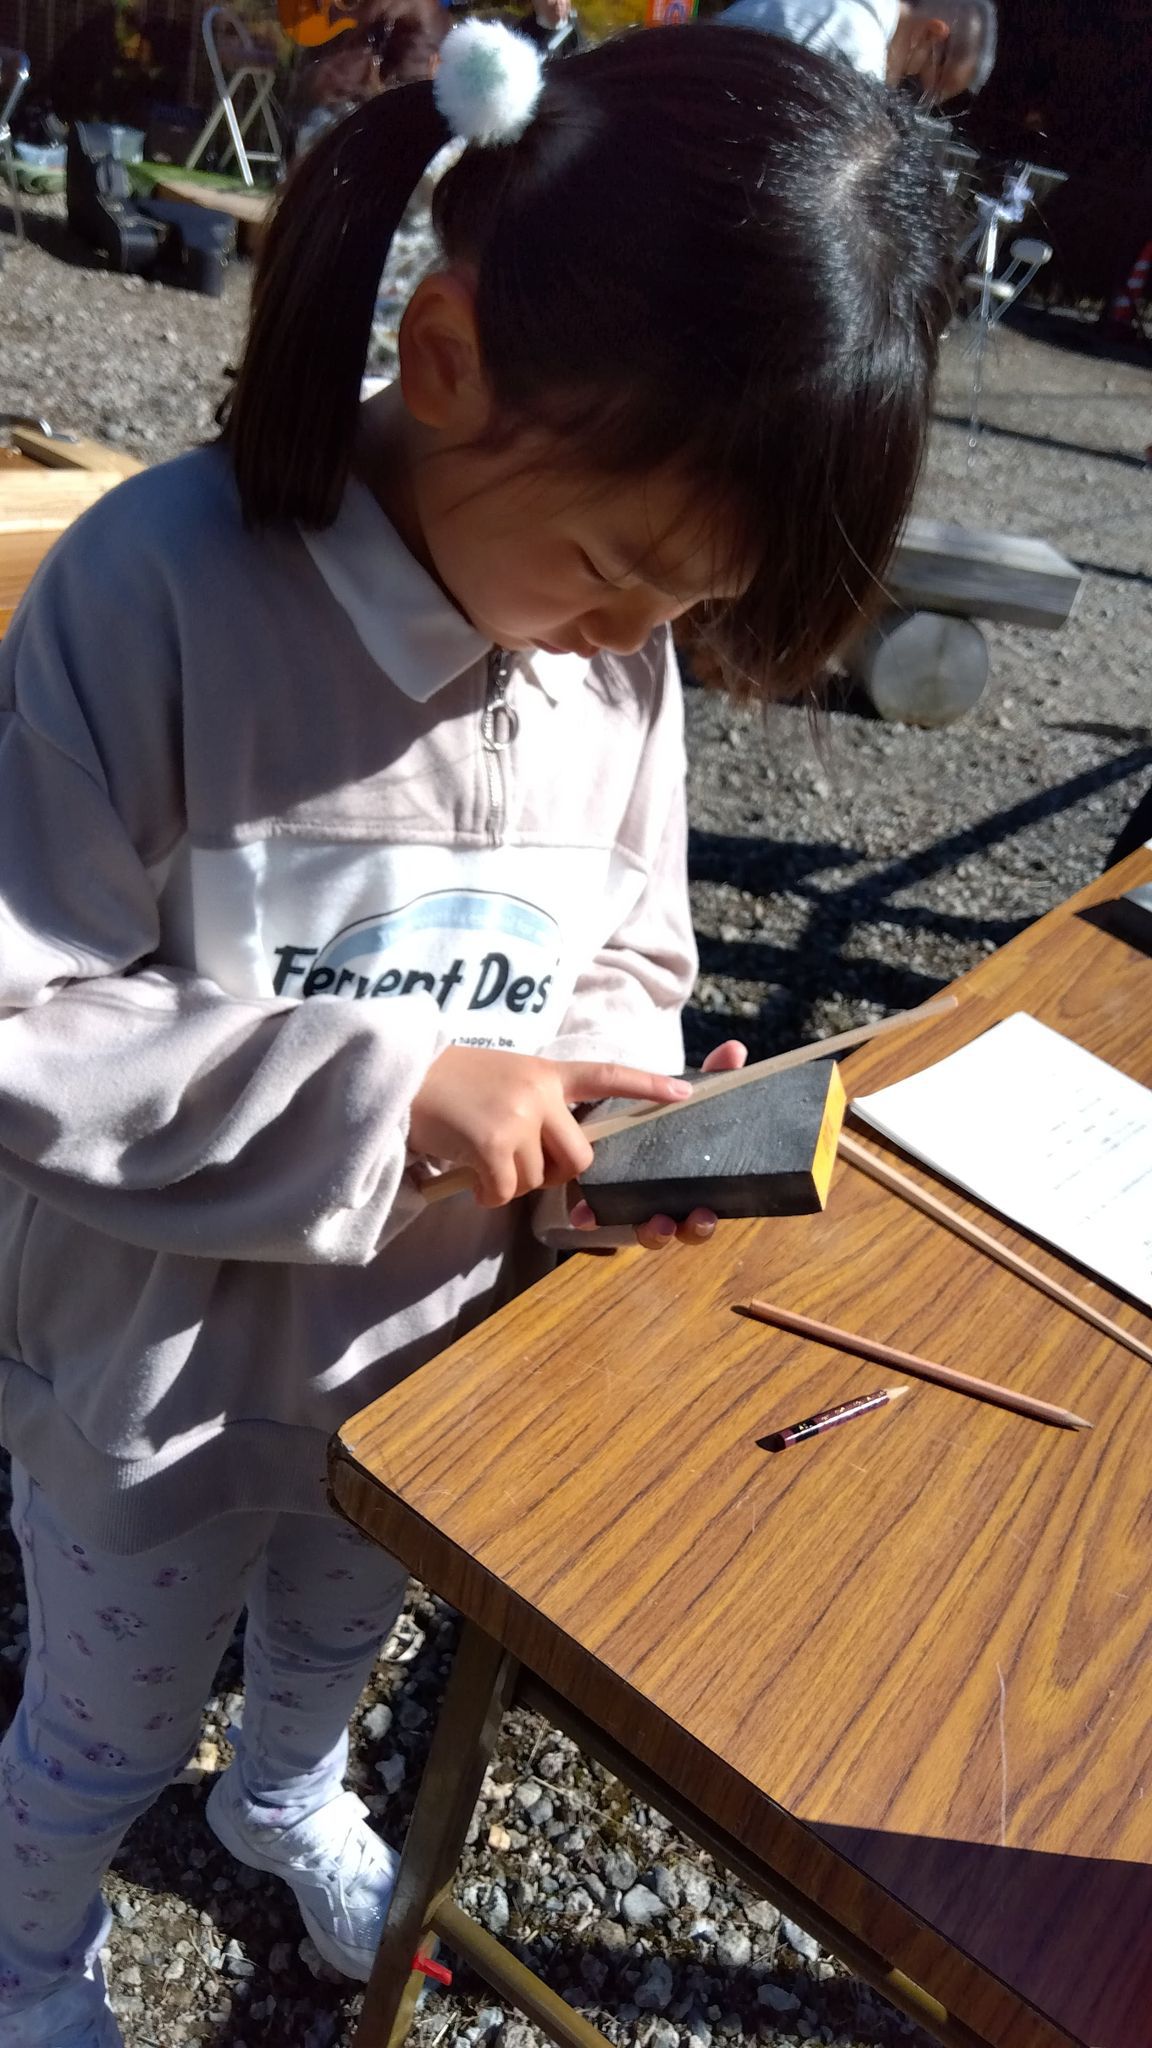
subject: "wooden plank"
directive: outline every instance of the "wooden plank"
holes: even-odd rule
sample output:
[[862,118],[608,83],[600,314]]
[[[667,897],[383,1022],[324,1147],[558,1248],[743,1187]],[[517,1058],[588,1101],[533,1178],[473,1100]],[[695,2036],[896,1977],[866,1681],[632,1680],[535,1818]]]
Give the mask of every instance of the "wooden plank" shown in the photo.
[[28,583],[59,535],[82,513],[125,478],[116,468],[96,469],[84,465],[73,468],[51,467],[14,450],[2,450],[0,464],[0,638],[6,630]]
[[1054,629],[1065,623],[1074,608],[1083,580],[1081,572],[1044,540],[969,528],[959,524],[916,517],[908,522],[887,581],[895,601],[905,609],[947,612],[1028,626]]
[[26,467],[6,467],[0,471],[0,535],[59,532],[123,479],[114,472],[51,470],[30,461]]
[[[702,1250],[570,1263],[381,1398],[342,1431],[332,1471],[335,1496],[428,1582],[666,1782],[996,2048],[1131,2048],[1147,2039],[1152,1955],[1144,1936],[1152,1894],[1152,1729],[1143,1695],[1152,1603],[1145,1539],[1152,1377],[1147,1367],[859,1173],[841,1175],[823,1217],[723,1226]],[[957,984],[958,1012],[853,1058],[852,1087],[876,1088],[935,1059],[1020,1005],[1152,1085],[1148,957],[1078,914],[1152,878],[1152,855],[1134,856]],[[770,1428],[883,1384],[883,1371],[735,1316],[734,1305],[757,1294],[1084,1412],[1094,1431],[1066,1436],[928,1385],[880,1418],[771,1459],[757,1445]],[[1151,1319],[1086,1276],[1074,1280],[1124,1326],[1149,1337]],[[1069,1267],[995,1218],[984,1223],[1068,1279]]]
[[70,440],[44,435],[33,429],[17,427],[12,429],[12,444],[25,456],[41,465],[69,470],[82,470],[122,478],[140,472],[144,466],[139,459],[125,451],[111,448],[99,442],[81,438]]
[[243,253],[254,253],[274,202],[274,194],[254,191],[239,191],[215,187],[175,176],[157,182],[153,190],[154,198],[187,204],[230,215],[237,222],[238,242]]

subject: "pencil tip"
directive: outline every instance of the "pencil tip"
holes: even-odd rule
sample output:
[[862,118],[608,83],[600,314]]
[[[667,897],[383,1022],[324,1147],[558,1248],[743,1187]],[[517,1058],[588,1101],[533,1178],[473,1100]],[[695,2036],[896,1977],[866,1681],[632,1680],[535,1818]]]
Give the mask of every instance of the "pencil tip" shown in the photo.
[[906,1384],[888,1390],[888,1398],[890,1401],[897,1400],[911,1393],[913,1388]]

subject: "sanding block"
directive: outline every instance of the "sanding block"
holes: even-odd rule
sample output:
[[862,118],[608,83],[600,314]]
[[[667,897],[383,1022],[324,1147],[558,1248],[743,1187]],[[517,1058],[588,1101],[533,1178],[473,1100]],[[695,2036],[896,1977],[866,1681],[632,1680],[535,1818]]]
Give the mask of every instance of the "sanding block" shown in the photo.
[[618,1127],[597,1139],[595,1123],[589,1123],[588,1136],[595,1138],[594,1160],[578,1184],[599,1225],[642,1223],[659,1214],[682,1222],[696,1208],[710,1209],[722,1220],[813,1213],[825,1205],[847,1102],[836,1061],[828,1059],[763,1075],[743,1087],[679,1105],[675,1115],[636,1114],[636,1105],[616,1100],[597,1107],[596,1122],[626,1118]]

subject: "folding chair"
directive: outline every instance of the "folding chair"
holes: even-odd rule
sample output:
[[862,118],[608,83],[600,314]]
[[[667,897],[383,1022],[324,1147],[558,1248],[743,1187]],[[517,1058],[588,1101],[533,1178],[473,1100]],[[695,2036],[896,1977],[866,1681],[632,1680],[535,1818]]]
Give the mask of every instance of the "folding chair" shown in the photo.
[[7,182],[10,189],[16,241],[23,242],[24,234],[21,197],[11,131],[11,121],[28,81],[30,71],[29,58],[19,50],[0,48],[0,154],[3,158]]
[[[218,101],[187,159],[187,168],[195,168],[222,122],[226,125],[229,139],[221,158],[221,168],[233,157],[245,186],[254,187],[253,164],[273,164],[278,174],[283,165],[284,151],[272,104],[276,80],[276,53],[256,43],[237,14],[228,6],[211,6],[203,16],[202,33]],[[248,147],[248,134],[259,121],[271,148],[255,149]],[[229,53],[239,59],[228,68]],[[241,113],[240,105],[245,95],[249,102]]]

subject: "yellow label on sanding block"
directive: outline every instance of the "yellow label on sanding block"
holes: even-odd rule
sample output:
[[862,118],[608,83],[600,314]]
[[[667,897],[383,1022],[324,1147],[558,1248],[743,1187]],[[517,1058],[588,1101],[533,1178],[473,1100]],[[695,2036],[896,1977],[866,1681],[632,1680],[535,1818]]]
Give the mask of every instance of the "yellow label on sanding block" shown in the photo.
[[825,1207],[842,1126],[847,1106],[847,1098],[838,1066],[834,1064],[831,1071],[825,1108],[814,1156],[812,1172],[814,1186],[821,1208]]

